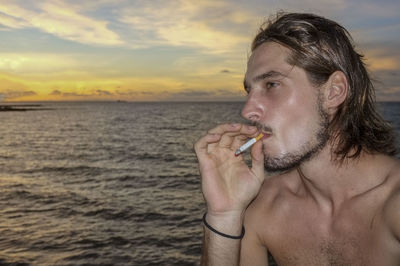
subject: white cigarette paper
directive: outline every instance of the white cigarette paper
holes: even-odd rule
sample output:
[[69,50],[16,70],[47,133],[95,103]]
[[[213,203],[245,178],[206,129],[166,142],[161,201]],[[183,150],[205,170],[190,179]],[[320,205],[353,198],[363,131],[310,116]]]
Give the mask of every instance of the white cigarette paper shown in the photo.
[[239,155],[249,148],[264,136],[264,135],[265,134],[261,133],[256,137],[252,138],[249,140],[239,148],[235,151],[235,156],[237,156]]

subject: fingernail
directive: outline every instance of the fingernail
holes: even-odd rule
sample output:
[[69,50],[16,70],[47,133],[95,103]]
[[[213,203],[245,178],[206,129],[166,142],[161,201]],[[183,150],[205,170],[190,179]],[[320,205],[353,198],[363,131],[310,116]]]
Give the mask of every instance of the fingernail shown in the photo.
[[253,130],[253,132],[256,128],[257,130],[257,127],[249,125],[247,125],[247,129],[249,130]]

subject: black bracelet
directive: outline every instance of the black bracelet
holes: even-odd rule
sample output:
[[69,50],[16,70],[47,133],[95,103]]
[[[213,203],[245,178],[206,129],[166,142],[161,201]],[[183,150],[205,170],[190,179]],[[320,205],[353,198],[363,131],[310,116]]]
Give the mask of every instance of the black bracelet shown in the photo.
[[223,233],[218,231],[209,225],[206,220],[206,214],[208,213],[204,213],[203,218],[203,222],[206,227],[213,232],[223,237],[229,238],[232,239],[242,239],[245,233],[245,229],[243,225],[242,230],[242,231],[240,235],[238,236],[234,236]]

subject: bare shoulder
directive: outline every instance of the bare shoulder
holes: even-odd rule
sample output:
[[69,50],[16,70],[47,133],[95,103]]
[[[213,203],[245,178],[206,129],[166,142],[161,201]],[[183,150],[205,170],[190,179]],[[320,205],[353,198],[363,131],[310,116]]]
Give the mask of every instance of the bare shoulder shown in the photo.
[[[245,214],[245,221],[244,221],[247,233],[249,231],[247,242],[253,241],[252,242],[251,250],[255,250],[260,247],[264,247],[266,251],[269,245],[276,235],[279,234],[276,226],[282,224],[286,217],[285,213],[289,212],[292,191],[291,191],[296,179],[297,170],[295,173],[287,173],[282,175],[267,177],[262,186],[258,195],[248,207]],[[250,264],[254,266],[258,264]],[[256,245],[253,243],[259,243]]]
[[265,207],[269,206],[275,201],[281,199],[285,194],[290,192],[295,185],[296,181],[299,181],[295,178],[298,176],[296,171],[294,170],[283,174],[267,177],[261,188],[259,193],[254,203],[257,205],[261,204]]
[[246,212],[246,217],[255,221],[262,221],[264,217],[268,217],[270,221],[271,219],[275,215],[277,210],[284,210],[284,206],[291,200],[289,200],[293,195],[295,190],[298,185],[297,171],[292,171],[287,173],[275,176],[267,177],[262,186],[258,195],[248,208]]
[[272,231],[276,231],[276,218],[275,220],[276,214],[272,212],[272,206],[277,206],[276,202],[281,196],[284,190],[286,189],[288,176],[285,174],[266,178],[257,196],[248,207],[245,213],[244,225],[246,229],[246,233],[241,243],[241,253],[240,257],[241,261],[241,265],[268,265],[268,249],[270,236]]
[[400,161],[397,159],[393,166],[388,175],[387,180],[390,188],[390,192],[386,201],[383,209],[384,217],[389,227],[394,234],[396,238],[400,241]]

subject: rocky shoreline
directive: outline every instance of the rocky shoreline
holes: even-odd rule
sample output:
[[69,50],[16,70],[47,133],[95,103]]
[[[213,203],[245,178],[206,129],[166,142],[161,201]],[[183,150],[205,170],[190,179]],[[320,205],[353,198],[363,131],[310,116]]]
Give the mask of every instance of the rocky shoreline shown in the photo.
[[20,111],[32,111],[47,110],[51,110],[51,108],[48,108],[44,107],[40,104],[19,104],[13,105],[9,104],[3,105],[5,104],[1,105],[0,106],[0,112]]

